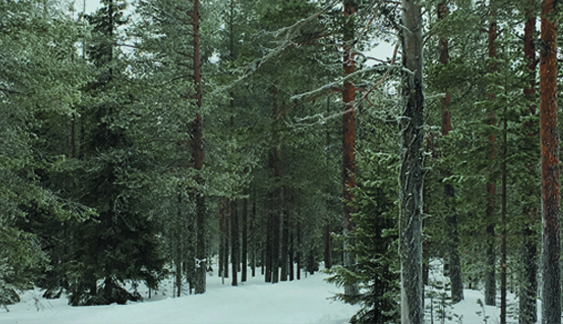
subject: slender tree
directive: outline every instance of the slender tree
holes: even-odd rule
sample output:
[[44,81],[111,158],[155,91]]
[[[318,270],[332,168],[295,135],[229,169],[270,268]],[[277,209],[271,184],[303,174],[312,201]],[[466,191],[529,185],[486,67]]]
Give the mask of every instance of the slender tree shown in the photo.
[[[487,265],[485,277],[485,305],[496,306],[496,278],[495,274],[496,264],[495,241],[495,219],[494,221],[496,188],[493,178],[493,160],[495,159],[496,151],[495,144],[496,136],[494,133],[489,135],[489,139],[491,154],[491,161],[489,167],[489,177],[486,184],[487,198],[486,216],[487,222]],[[488,43],[489,73],[495,73],[497,69],[497,64],[493,61],[497,58],[496,39],[497,39],[496,0],[492,0],[489,5],[490,9],[489,20]],[[489,123],[494,126],[496,118],[495,112],[489,111],[488,115]],[[492,101],[496,96],[494,92],[488,92],[488,99]]]

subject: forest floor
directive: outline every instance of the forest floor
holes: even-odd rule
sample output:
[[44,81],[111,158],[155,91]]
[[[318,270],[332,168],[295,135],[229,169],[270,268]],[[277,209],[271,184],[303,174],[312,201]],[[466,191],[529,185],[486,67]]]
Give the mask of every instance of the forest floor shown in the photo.
[[[41,297],[42,291],[36,290],[21,293],[22,301],[15,305],[9,306],[9,312],[0,310],[0,324],[87,324],[91,323],[108,324],[161,324],[175,323],[214,324],[296,324],[301,323],[346,324],[359,307],[330,300],[331,296],[343,290],[323,280],[328,276],[322,273],[306,276],[303,272],[300,280],[275,284],[266,284],[258,268],[257,276],[233,288],[228,277],[223,285],[216,272],[208,277],[206,294],[200,295],[189,295],[178,298],[172,297],[173,286],[170,280],[161,285],[160,291],[149,300],[146,288],[140,286],[138,291],[145,297],[145,301],[120,305],[73,307],[67,305],[68,301],[66,297],[53,300],[47,300]],[[439,286],[443,280],[440,263],[433,263],[431,280],[435,285],[426,287],[427,292],[433,290],[434,299],[426,298],[426,323],[430,324],[463,323],[467,324],[490,323],[499,323],[499,307],[481,306],[477,300],[484,300],[483,291],[464,289],[465,300],[455,305],[448,305],[447,300],[440,297],[450,294]],[[517,323],[517,319],[513,317],[518,306],[513,294],[509,294],[508,302],[509,308],[507,323]]]

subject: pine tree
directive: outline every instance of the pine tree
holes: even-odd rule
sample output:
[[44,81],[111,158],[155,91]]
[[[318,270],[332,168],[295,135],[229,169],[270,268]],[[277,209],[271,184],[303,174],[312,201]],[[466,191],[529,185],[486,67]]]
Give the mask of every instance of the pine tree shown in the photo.
[[401,321],[405,323],[423,323],[422,258],[422,198],[421,194],[423,179],[422,170],[423,162],[422,151],[423,135],[422,131],[423,121],[423,109],[424,97],[422,91],[422,32],[421,7],[412,0],[403,0],[402,23],[405,29],[401,34],[401,38],[403,53],[402,59],[404,68],[402,84],[402,99],[404,107],[404,113],[401,117],[400,128],[402,140],[401,149],[400,187],[399,192],[401,210],[399,230],[401,271]]
[[542,276],[542,323],[561,323],[561,286],[560,251],[560,206],[559,183],[559,140],[557,124],[557,71],[556,64],[557,34],[556,29],[557,21],[554,15],[554,1],[550,0],[542,0],[541,24],[540,67],[540,86],[541,90],[540,101],[541,144],[542,200],[543,231],[542,260],[543,269]]

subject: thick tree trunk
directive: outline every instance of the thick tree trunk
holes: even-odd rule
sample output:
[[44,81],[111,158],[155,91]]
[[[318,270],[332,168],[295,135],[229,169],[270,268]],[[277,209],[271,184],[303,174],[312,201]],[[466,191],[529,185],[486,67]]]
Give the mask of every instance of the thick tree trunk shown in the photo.
[[[522,259],[523,269],[522,284],[520,285],[519,300],[519,324],[529,324],[537,322],[537,255],[536,236],[532,228],[538,217],[536,206],[524,206],[523,214],[529,216],[529,223],[524,224],[523,235],[523,248]],[[524,30],[524,54],[530,75],[530,87],[523,90],[523,92],[530,102],[528,106],[530,114],[535,114],[536,109],[534,106],[535,97],[534,99],[536,80],[536,58],[534,45],[535,35],[536,16],[533,12],[534,4],[533,0],[526,3],[527,8],[525,14],[527,18]],[[538,194],[535,189],[535,185],[523,189],[531,196]],[[531,150],[533,153],[533,146],[538,145],[534,142],[527,144],[532,146]],[[535,166],[526,166],[529,170],[534,170]],[[534,134],[528,134],[528,137],[536,138]],[[528,127],[532,125],[525,124],[524,127]]]
[[[492,180],[492,173],[493,175],[492,165],[495,158],[495,134],[489,135],[489,141],[491,149],[491,164],[489,167],[489,178],[486,185],[487,195],[487,200],[486,217],[488,224],[486,231],[487,233],[487,264],[485,278],[485,305],[496,306],[496,277],[495,270],[496,264],[495,241],[495,218],[494,220],[496,187]],[[488,55],[489,59],[495,59],[497,56],[496,45],[495,43],[497,36],[496,8],[494,6],[494,1],[491,1],[490,8],[490,18],[488,34]],[[494,112],[489,112],[489,118],[492,125],[496,123],[496,117]],[[495,63],[489,62],[489,73],[494,73],[497,68]],[[489,100],[495,99],[495,93],[488,93]]]
[[238,261],[239,255],[239,244],[238,221],[238,208],[236,200],[231,200],[231,214],[230,212],[231,219],[231,251],[232,273],[231,283],[234,287],[238,285],[238,267],[239,259]]
[[[355,211],[348,203],[353,200],[353,195],[350,188],[355,187],[355,134],[356,130],[355,123],[355,112],[354,108],[355,96],[355,88],[354,83],[348,80],[344,82],[343,97],[344,108],[343,119],[343,156],[342,179],[342,187],[344,204],[343,221],[343,232],[344,236],[348,236],[353,230],[353,222],[350,215]],[[354,52],[353,48],[354,40],[354,26],[352,20],[348,20],[344,27],[344,54],[343,58],[344,72],[345,77],[355,72]],[[348,17],[356,13],[355,4],[349,0],[344,0],[344,15]],[[347,241],[344,244],[344,265],[351,267],[354,263],[354,259],[352,254],[346,250]],[[346,295],[358,295],[358,286],[349,284],[344,286]]]
[[422,209],[423,161],[423,104],[424,106],[422,71],[422,35],[421,10],[416,0],[402,0],[402,24],[405,29],[401,32],[403,63],[404,71],[402,77],[402,94],[404,106],[400,125],[402,141],[401,147],[400,190],[400,224],[399,228],[400,244],[401,284],[401,323],[416,324],[423,323],[424,312],[423,307],[422,264]]
[[[448,228],[448,236],[451,241],[448,245],[449,263],[449,274],[451,285],[451,291],[452,303],[457,303],[464,299],[463,292],[463,285],[461,271],[461,264],[458,250],[459,242],[459,237],[457,227],[457,211],[454,206],[455,190],[452,184],[448,183],[444,183],[444,194],[448,208],[448,214],[446,221]],[[447,90],[444,98],[441,99],[442,113],[441,120],[442,136],[447,136],[452,129],[451,122],[451,109],[450,111],[451,95]],[[440,39],[440,64],[447,65],[450,59],[449,54],[449,42],[447,38]],[[444,0],[438,7],[438,15],[440,19],[444,19],[449,14],[449,10]],[[451,170],[445,170],[444,174],[444,178],[451,176]]]
[[560,230],[559,142],[557,119],[557,23],[554,8],[555,0],[542,0],[541,23],[540,74],[540,87],[541,91],[540,100],[541,144],[541,172],[543,232],[542,253],[542,279],[543,283],[542,296],[542,322],[552,324],[561,323],[561,276],[560,255],[561,251]]

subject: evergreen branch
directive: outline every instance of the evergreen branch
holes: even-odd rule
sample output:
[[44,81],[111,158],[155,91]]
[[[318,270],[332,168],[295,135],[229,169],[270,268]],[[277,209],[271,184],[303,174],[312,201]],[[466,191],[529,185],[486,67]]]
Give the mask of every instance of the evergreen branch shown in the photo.
[[0,88],[0,91],[7,93],[16,94],[22,94],[24,93],[14,90],[7,89],[3,88]]
[[294,104],[285,108],[279,113],[276,115],[276,119],[277,118],[281,116],[286,116],[289,110],[295,107],[309,102],[314,101],[319,98],[331,93],[341,92],[341,90],[339,89],[330,89],[327,91],[319,94],[313,97],[303,101]]

